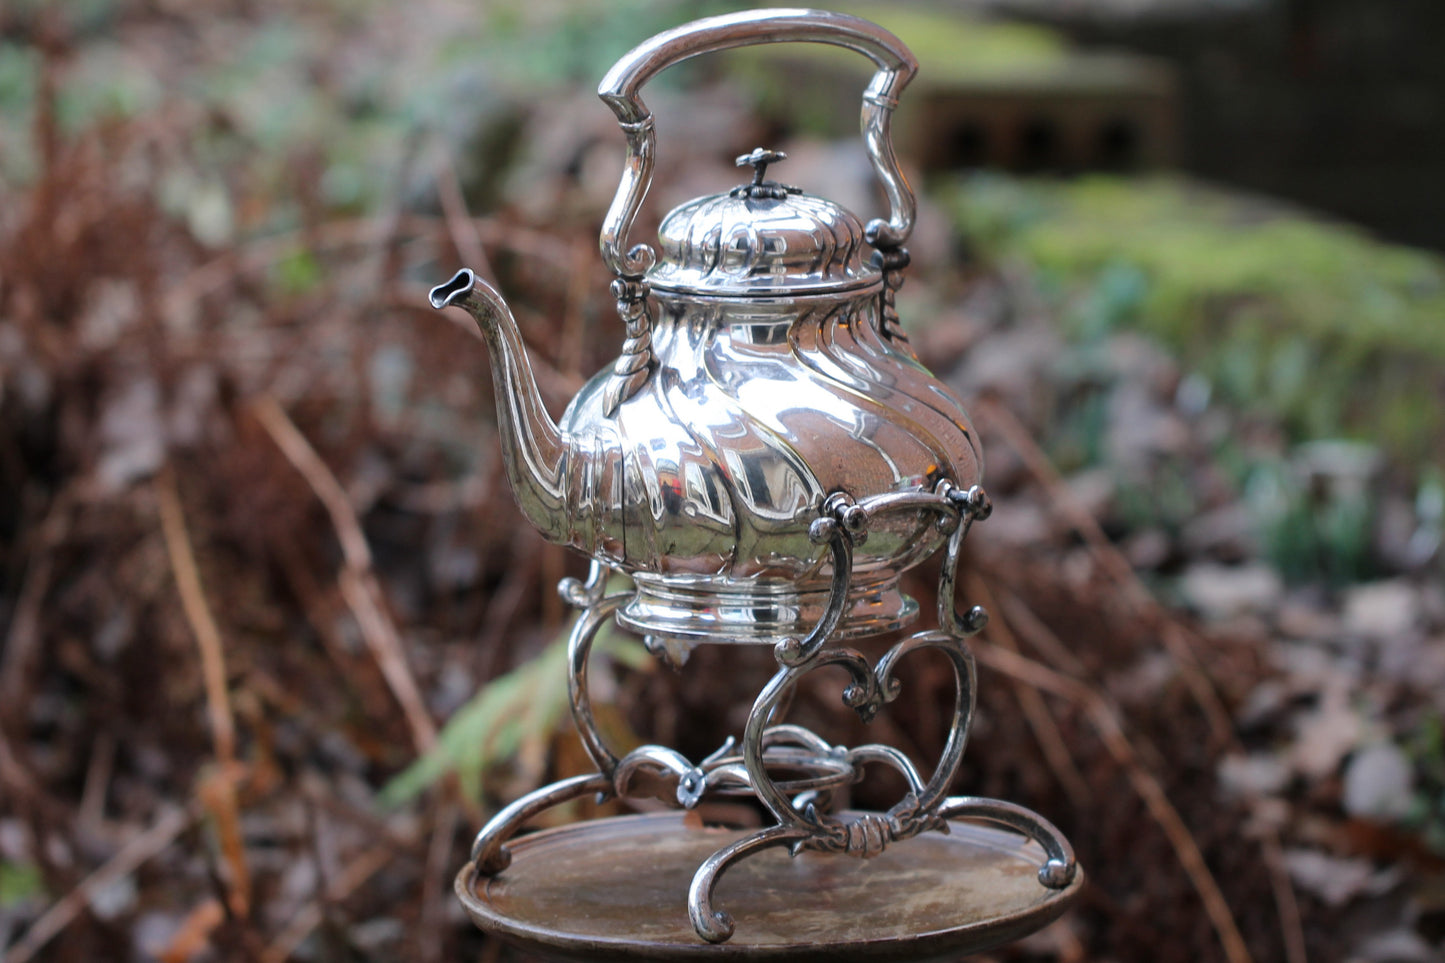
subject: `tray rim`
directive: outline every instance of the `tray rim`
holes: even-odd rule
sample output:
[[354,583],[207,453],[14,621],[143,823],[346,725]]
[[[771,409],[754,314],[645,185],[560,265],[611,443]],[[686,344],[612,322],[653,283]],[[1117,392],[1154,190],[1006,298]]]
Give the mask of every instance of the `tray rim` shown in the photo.
[[[1081,867],[1067,888],[1045,891],[1038,902],[1019,911],[903,937],[884,937],[828,943],[756,944],[746,943],[746,916],[737,917],[738,933],[729,941],[712,945],[697,937],[696,943],[650,942],[595,935],[571,934],[507,916],[496,910],[494,904],[477,893],[489,880],[477,878],[475,864],[469,861],[457,874],[453,888],[473,922],[480,929],[525,950],[561,960],[631,960],[682,961],[727,956],[750,960],[784,963],[814,959],[836,961],[926,960],[982,952],[1023,937],[1053,922],[1070,907],[1087,880]],[[526,848],[555,841],[557,836],[580,836],[624,823],[649,823],[659,832],[695,831],[683,813],[668,811],[617,816],[547,828],[521,836],[507,843],[514,854],[525,854]],[[949,844],[999,849],[1038,845],[1014,832],[960,819],[950,821]],[[989,838],[998,840],[1000,846],[988,845]],[[907,839],[894,845],[908,846]],[[843,860],[847,856],[824,856]]]

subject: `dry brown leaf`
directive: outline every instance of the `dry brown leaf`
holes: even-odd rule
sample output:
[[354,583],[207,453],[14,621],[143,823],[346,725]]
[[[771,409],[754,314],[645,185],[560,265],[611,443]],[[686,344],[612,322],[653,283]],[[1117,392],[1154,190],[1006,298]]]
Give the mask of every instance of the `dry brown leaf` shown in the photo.
[[168,945],[159,955],[160,963],[186,963],[209,945],[210,935],[225,919],[225,909],[217,899],[210,898],[197,905],[185,918]]

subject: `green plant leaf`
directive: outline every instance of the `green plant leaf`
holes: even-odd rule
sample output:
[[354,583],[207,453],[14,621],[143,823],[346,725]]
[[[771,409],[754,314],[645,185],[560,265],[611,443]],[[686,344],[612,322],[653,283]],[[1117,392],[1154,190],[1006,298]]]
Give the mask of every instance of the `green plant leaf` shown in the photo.
[[[541,755],[570,707],[567,669],[569,632],[565,632],[535,658],[487,684],[451,717],[440,733],[435,746],[387,783],[379,795],[379,803],[390,810],[411,801],[449,773],[456,773],[465,798],[479,803],[484,781],[490,771],[519,755]],[[619,632],[609,622],[593,642],[593,658],[601,653],[630,668],[646,668],[652,660],[638,641]]]

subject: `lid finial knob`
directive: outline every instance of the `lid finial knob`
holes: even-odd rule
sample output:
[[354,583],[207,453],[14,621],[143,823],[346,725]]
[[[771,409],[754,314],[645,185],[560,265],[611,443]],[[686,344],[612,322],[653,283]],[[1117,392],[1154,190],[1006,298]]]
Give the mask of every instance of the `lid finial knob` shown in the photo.
[[759,147],[747,154],[739,155],[735,160],[735,164],[740,167],[751,165],[754,169],[754,176],[751,183],[734,189],[731,194],[736,197],[780,199],[789,194],[802,193],[799,188],[764,179],[768,165],[786,159],[787,154],[782,151],[763,148]]

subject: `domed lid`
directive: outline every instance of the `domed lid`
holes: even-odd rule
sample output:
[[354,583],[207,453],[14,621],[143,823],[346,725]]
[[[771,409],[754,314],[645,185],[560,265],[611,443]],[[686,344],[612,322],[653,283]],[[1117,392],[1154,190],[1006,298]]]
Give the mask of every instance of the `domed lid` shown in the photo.
[[646,275],[654,290],[700,295],[769,297],[833,293],[868,287],[881,281],[881,272],[864,257],[867,244],[863,225],[857,217],[836,203],[763,178],[767,165],[786,156],[782,152],[759,149],[737,159],[739,166],[750,164],[756,169],[753,182],[726,193],[699,198],[681,205],[668,214],[659,228],[660,260]]

